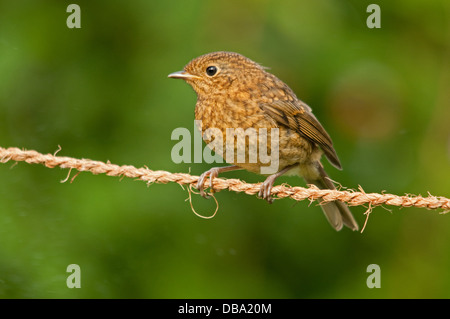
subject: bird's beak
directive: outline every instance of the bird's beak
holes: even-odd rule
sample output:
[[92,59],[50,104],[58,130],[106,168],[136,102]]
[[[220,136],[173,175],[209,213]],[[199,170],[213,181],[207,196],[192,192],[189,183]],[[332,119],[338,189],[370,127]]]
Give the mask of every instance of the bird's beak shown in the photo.
[[168,75],[169,78],[182,79],[201,79],[200,77],[193,75],[185,71],[177,71],[179,72],[175,72]]

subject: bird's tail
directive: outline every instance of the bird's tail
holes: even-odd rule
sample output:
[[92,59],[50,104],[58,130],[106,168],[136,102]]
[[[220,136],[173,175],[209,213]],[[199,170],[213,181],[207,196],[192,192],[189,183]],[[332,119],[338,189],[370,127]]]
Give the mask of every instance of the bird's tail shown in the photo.
[[[337,231],[341,230],[344,225],[355,231],[359,229],[358,225],[348,207],[344,202],[338,201],[334,201],[325,203],[320,198],[319,201],[320,205],[327,219],[330,223]],[[313,184],[322,189],[336,189],[334,185],[329,178],[320,162],[315,162],[313,168],[311,165],[300,167],[300,171],[302,176],[308,184]]]

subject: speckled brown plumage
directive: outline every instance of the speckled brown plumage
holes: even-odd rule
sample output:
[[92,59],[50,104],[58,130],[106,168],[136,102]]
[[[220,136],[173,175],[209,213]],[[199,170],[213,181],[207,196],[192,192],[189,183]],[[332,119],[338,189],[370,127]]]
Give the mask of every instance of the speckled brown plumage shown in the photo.
[[[262,187],[260,195],[271,202],[270,190],[276,178],[284,173],[297,174],[303,177],[307,183],[314,184],[320,188],[334,189],[320,162],[320,158],[323,153],[333,165],[340,169],[341,165],[333,146],[331,138],[313,114],[310,107],[298,99],[293,91],[277,77],[266,71],[264,67],[239,54],[230,52],[213,52],[194,59],[186,65],[183,71],[170,74],[169,77],[184,79],[197,92],[197,101],[195,109],[195,119],[201,121],[202,135],[206,142],[222,151],[217,152],[234,165],[226,168],[213,168],[202,175],[198,185],[202,195],[206,195],[203,190],[206,177],[210,175],[210,180],[220,172],[242,168],[259,174],[264,164],[259,159],[255,162],[249,162],[249,155],[255,142],[261,143],[261,136],[257,134],[257,139],[245,138],[245,132],[238,132],[234,138],[227,136],[227,129],[255,129],[258,133],[260,129],[268,129],[267,153],[271,155],[271,129],[278,129],[279,166],[277,172],[267,178]],[[343,224],[354,230],[359,229],[357,224],[346,205],[341,202],[331,202],[321,206],[334,229],[340,230]],[[219,129],[223,137],[222,145],[214,137],[204,133],[209,129]],[[238,161],[236,154],[240,146],[245,149],[245,161]],[[227,146],[234,151],[234,157],[227,155]]]

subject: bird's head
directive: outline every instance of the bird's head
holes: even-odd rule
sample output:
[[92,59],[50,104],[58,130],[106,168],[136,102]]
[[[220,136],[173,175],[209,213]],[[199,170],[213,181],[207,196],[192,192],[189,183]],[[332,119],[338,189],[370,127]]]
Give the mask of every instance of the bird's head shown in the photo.
[[262,80],[267,74],[262,66],[251,60],[237,53],[220,51],[206,54],[194,59],[187,64],[182,71],[171,73],[168,77],[184,80],[193,87],[198,96],[221,94],[246,91],[253,86]]

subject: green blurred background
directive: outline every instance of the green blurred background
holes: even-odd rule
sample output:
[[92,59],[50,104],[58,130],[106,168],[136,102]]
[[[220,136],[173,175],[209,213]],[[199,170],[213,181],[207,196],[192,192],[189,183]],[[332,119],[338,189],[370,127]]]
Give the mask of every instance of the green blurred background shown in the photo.
[[[212,166],[207,164],[174,164],[171,159],[171,131],[179,126],[193,130],[195,94],[187,84],[166,78],[169,73],[179,70],[194,57],[216,50],[236,51],[266,66],[309,104],[332,137],[345,170],[339,172],[323,160],[331,177],[350,189],[360,185],[368,192],[450,196],[450,1],[377,1],[381,8],[381,29],[369,29],[366,25],[368,1],[239,1],[11,1],[1,0],[0,5],[0,146],[33,149],[46,154],[63,147],[57,155],[91,159],[198,175]],[[363,234],[345,229],[337,234],[328,224],[316,203],[279,200],[271,205],[255,197],[224,191],[215,195],[221,206],[215,218],[206,221],[192,214],[186,191],[176,184],[146,186],[145,182],[81,173],[73,183],[60,183],[69,171],[22,163],[0,164],[0,298],[450,298],[450,218],[427,209],[374,208]],[[68,4],[75,2],[81,7],[81,29],[68,29],[66,24]],[[81,289],[68,289],[66,283],[68,264],[81,266]],[[366,284],[368,264],[381,266],[381,289],[369,289]],[[214,211],[215,202],[196,196],[192,199],[196,211],[207,216]],[[255,182],[264,178],[247,172],[234,172],[221,175]],[[362,226],[367,207],[355,207],[351,209]],[[286,176],[277,182],[304,186],[303,180]]]

